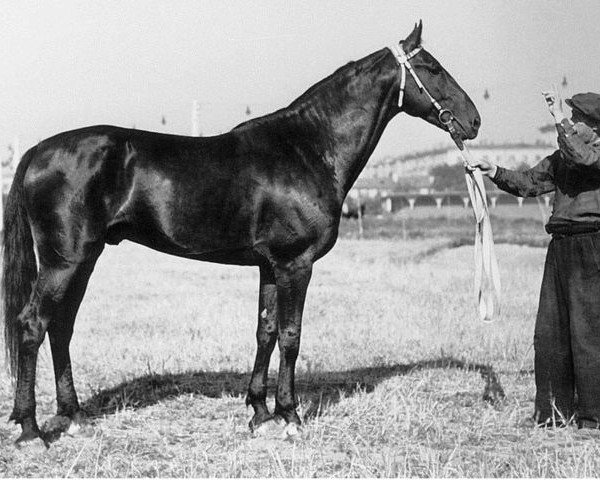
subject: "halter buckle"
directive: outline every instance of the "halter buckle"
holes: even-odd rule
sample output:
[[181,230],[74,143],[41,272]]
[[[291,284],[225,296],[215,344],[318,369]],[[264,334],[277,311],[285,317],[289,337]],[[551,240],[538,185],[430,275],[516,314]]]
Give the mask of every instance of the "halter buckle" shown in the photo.
[[448,109],[441,109],[438,114],[438,118],[440,122],[441,123],[447,127],[450,128],[454,119],[454,116],[452,112]]

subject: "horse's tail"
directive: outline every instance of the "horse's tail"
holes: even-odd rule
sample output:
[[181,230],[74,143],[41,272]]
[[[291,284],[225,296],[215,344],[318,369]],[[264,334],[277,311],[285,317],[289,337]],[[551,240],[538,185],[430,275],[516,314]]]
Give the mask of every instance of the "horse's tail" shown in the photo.
[[17,168],[8,196],[5,207],[3,223],[3,255],[1,288],[3,300],[6,360],[11,374],[16,378],[18,371],[19,347],[19,331],[17,319],[19,314],[30,298],[33,283],[37,276],[37,268],[32,235],[25,208],[24,181],[25,174],[37,147],[33,147],[24,154]]

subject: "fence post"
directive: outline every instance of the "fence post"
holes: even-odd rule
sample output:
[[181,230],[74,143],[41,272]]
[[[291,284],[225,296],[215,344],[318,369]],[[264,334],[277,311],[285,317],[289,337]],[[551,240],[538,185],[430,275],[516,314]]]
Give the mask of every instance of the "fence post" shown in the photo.
[[363,228],[362,208],[360,191],[361,190],[357,189],[357,194],[358,220],[359,234],[359,238],[362,240],[364,231]]

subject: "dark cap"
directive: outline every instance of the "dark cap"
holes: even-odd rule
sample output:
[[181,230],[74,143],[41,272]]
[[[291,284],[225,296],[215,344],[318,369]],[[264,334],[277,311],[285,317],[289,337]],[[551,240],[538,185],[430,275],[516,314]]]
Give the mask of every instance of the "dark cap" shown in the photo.
[[587,93],[580,93],[575,95],[571,98],[565,100],[565,103],[571,107],[571,108],[576,110],[595,122],[600,124],[600,94],[589,92]]

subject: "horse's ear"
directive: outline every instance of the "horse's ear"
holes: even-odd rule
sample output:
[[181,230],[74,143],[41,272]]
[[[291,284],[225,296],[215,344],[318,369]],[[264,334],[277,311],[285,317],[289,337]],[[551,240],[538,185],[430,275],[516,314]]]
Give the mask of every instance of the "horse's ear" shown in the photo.
[[416,23],[413,30],[406,38],[402,43],[405,45],[405,51],[409,51],[420,46],[421,45],[422,23],[421,19],[417,25]]

